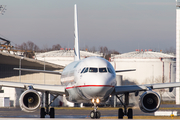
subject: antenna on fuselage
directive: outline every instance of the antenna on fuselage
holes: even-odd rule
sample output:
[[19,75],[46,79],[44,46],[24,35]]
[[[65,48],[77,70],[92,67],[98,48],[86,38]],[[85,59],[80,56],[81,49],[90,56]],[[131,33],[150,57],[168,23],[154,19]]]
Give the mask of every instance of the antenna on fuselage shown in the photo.
[[78,33],[78,25],[77,21],[78,23],[77,18],[77,8],[75,3],[74,8],[74,30],[75,28],[74,35],[75,40],[74,47],[74,52],[75,56],[74,57],[74,61],[76,61],[80,60],[80,55],[79,46]]

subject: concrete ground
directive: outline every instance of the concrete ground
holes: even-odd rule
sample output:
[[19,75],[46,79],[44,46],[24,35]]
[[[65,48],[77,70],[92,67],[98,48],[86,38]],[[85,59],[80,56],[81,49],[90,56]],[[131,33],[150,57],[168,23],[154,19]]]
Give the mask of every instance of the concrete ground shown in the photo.
[[[11,108],[0,108],[0,118],[39,118],[40,116],[40,109],[34,112],[32,112],[28,113],[23,111],[19,108],[9,107]],[[89,115],[91,110],[92,110],[91,108],[73,109],[74,108],[61,109],[57,108],[56,110],[55,108],[55,117],[58,118],[86,118],[86,119],[90,118]],[[118,112],[118,110],[117,108],[113,108],[101,109],[100,107],[99,111],[101,112],[101,116],[104,117],[113,116],[117,116]],[[172,105],[162,105],[160,109],[161,110],[172,110],[170,111],[177,110],[179,115],[180,111],[180,106]],[[146,113],[142,112],[139,108],[135,108],[133,111],[133,115],[136,116],[154,116],[154,113]],[[49,117],[48,115],[47,118]]]

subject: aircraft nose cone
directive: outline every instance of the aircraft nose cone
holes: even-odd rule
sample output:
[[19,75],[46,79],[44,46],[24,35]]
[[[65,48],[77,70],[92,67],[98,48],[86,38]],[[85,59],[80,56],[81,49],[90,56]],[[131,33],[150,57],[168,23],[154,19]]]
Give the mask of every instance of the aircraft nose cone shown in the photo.
[[86,79],[86,81],[89,81],[84,85],[82,85],[84,86],[80,88],[84,95],[85,96],[89,99],[97,98],[101,99],[106,98],[110,95],[114,88],[114,84],[113,86],[112,81],[110,77],[106,76],[98,76],[98,75],[94,77],[94,80],[93,77]]
[[86,74],[82,74],[82,76],[79,84],[83,86],[79,87],[79,90],[82,95],[83,96],[84,96],[89,99],[93,99],[94,97],[94,99],[98,98],[102,100],[102,99],[106,99],[111,93],[113,90],[116,83],[115,77],[111,74],[107,73],[100,73],[94,74],[96,73],[90,74],[92,73],[88,73]]

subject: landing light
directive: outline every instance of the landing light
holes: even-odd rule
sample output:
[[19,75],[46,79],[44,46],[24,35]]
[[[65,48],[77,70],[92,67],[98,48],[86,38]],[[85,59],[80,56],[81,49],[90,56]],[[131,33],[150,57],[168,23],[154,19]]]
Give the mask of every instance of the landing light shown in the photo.
[[92,99],[92,103],[96,102],[94,101],[96,100]]
[[100,101],[98,97],[96,100],[96,103],[100,103]]

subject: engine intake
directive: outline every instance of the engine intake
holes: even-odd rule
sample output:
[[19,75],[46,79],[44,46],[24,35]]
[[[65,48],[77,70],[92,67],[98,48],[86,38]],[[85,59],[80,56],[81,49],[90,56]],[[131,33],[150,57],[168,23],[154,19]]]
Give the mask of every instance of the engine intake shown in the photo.
[[20,106],[23,111],[28,112],[33,112],[35,111],[40,107],[41,103],[41,98],[38,92],[34,90],[28,90],[24,91],[21,95],[19,99]]
[[140,97],[139,106],[142,111],[148,113],[154,112],[158,110],[159,109],[161,100],[160,97],[156,92],[152,91],[147,91],[143,93]]

